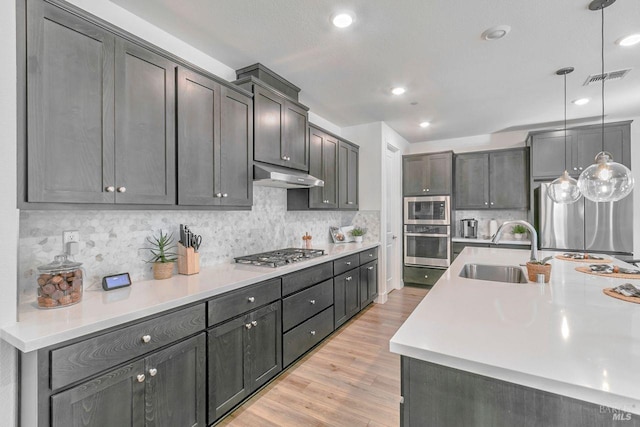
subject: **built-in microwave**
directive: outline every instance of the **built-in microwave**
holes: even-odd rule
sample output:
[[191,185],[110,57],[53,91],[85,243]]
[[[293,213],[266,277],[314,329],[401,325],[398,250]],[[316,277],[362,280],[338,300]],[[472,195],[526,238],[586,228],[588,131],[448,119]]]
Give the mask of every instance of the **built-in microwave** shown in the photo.
[[404,197],[404,224],[427,225],[450,225],[450,196],[421,196],[417,197]]

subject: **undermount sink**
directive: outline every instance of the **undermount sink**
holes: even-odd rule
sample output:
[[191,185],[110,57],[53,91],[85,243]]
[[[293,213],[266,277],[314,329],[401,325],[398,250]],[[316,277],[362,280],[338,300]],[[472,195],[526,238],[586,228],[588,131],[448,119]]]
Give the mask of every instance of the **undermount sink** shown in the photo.
[[465,264],[459,275],[460,277],[479,280],[493,281],[511,283],[528,283],[527,276],[519,266],[505,266],[476,264]]

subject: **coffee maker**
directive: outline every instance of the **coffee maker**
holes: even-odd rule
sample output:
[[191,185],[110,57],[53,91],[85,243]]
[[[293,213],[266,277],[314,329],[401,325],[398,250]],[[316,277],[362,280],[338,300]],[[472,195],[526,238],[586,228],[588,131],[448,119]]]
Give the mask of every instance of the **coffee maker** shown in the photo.
[[478,220],[471,218],[473,219],[463,219],[460,221],[461,229],[461,237],[466,238],[477,238],[478,224]]

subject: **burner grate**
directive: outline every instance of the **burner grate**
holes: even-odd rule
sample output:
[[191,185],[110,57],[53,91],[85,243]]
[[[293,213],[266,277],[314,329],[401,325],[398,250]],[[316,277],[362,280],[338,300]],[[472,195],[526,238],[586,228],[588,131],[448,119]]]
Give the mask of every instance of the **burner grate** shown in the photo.
[[287,248],[268,252],[244,256],[235,258],[235,263],[246,264],[250,264],[260,266],[266,266],[274,268],[285,265],[303,261],[320,256],[324,255],[324,250],[320,249]]

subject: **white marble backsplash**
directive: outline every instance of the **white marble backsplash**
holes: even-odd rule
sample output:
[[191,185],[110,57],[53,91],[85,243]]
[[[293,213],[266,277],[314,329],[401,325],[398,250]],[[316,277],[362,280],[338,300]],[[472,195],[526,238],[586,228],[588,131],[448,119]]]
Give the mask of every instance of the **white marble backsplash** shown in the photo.
[[151,264],[143,262],[148,258],[146,239],[161,230],[173,233],[175,240],[179,240],[179,223],[188,224],[192,231],[203,236],[201,251],[201,267],[231,262],[234,257],[287,247],[302,247],[304,243],[301,238],[306,232],[313,236],[312,243],[318,245],[330,242],[329,227],[354,224],[368,229],[365,241],[379,241],[380,211],[364,211],[352,212],[286,211],[286,189],[254,186],[254,205],[251,211],[20,211],[19,263],[19,295],[21,299],[34,298],[35,278],[38,266],[51,262],[54,256],[62,252],[62,232],[66,230],[78,230],[80,238],[80,251],[73,259],[83,263],[87,276],[85,287],[99,284],[102,277],[109,274],[129,272],[133,281],[152,279]]
[[495,219],[499,227],[504,221],[515,220],[528,220],[528,212],[524,210],[497,210],[457,210],[453,212],[453,236],[457,237],[461,237],[460,219],[474,219],[478,220],[478,237],[487,236],[489,235],[489,222],[491,219]]

